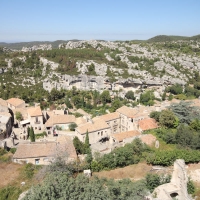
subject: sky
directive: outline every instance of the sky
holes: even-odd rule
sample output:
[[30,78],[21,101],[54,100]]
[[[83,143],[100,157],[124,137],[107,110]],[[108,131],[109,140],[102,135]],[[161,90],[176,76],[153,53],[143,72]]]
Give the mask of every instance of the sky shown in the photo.
[[148,39],[157,35],[172,35],[191,36],[200,34],[200,0],[0,0],[0,42],[16,42],[39,41],[44,41],[67,40],[73,39],[88,40],[100,39],[107,40],[121,40]]

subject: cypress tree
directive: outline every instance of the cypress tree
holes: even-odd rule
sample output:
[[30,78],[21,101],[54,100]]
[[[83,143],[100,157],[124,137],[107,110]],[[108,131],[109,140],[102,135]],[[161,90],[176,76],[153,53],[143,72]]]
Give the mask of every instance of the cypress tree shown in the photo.
[[31,142],[35,142],[35,136],[34,132],[33,127],[31,127],[30,132],[30,138]]
[[88,129],[86,133],[85,144],[85,151],[87,154],[90,149],[89,138],[88,131]]
[[28,127],[27,130],[27,140],[30,136],[30,127]]

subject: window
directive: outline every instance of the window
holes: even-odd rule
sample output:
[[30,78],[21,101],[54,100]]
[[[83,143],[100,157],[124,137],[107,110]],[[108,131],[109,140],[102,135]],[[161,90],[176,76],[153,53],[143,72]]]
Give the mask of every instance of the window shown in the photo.
[[101,131],[101,137],[103,135],[103,131]]
[[38,165],[39,163],[39,159],[35,159],[35,164]]

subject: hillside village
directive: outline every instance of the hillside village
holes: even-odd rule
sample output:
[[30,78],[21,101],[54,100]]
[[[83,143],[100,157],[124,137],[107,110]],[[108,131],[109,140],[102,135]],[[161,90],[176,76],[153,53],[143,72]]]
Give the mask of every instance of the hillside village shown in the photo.
[[[14,150],[11,162],[24,165],[28,164],[50,166],[60,156],[64,156],[67,164],[73,163],[84,166],[96,171],[106,170],[138,163],[144,161],[151,165],[174,165],[171,181],[155,188],[145,198],[155,200],[178,198],[179,199],[193,199],[186,191],[188,180],[185,164],[199,162],[199,143],[194,141],[199,141],[200,78],[199,71],[200,67],[199,48],[199,40],[183,40],[153,43],[117,42],[100,41],[71,41],[59,44],[56,49],[49,44],[35,45],[31,47],[24,47],[20,50],[14,50],[3,47],[0,57],[0,145],[1,149]],[[121,148],[129,148],[126,153],[135,148],[130,145],[138,145],[139,151],[135,150],[134,158],[126,156]],[[161,121],[159,116],[166,111],[170,113],[166,121],[170,121],[169,125]],[[169,152],[174,154],[170,160],[165,160],[161,153],[166,154],[169,148]],[[183,116],[173,110],[173,105],[184,110]],[[189,129],[191,132],[186,141],[186,134]],[[179,135],[179,127],[183,134],[183,138]],[[107,160],[102,164],[99,158]],[[167,147],[163,149],[163,141]],[[188,159],[184,161],[180,155]],[[115,161],[120,158],[125,161]],[[200,176],[196,176],[198,182]],[[85,168],[80,167],[83,172]]]
[[[14,154],[14,162],[19,162],[23,161],[30,162],[34,164],[45,164],[44,160],[48,160],[50,154],[52,157],[52,152],[46,152],[46,159],[40,157],[40,151],[38,151],[44,144],[52,146],[52,142],[55,145],[62,141],[63,145],[70,146],[69,151],[69,157],[70,159],[74,158],[76,153],[72,142],[74,137],[78,137],[80,141],[85,142],[86,134],[88,132],[91,147],[94,152],[96,151],[104,153],[111,152],[114,148],[122,146],[130,142],[135,138],[139,138],[144,142],[150,145],[154,143],[156,139],[153,135],[143,135],[142,132],[148,130],[157,128],[158,126],[155,120],[149,117],[150,112],[156,109],[165,109],[165,107],[150,107],[140,106],[133,108],[123,106],[114,112],[92,118],[87,113],[82,117],[77,118],[73,115],[67,114],[69,111],[59,110],[47,111],[43,110],[43,112],[39,106],[31,107],[26,107],[25,103],[22,99],[14,98],[6,100],[0,99],[1,133],[1,147],[17,148],[16,156]],[[36,140],[37,145],[34,143],[30,143],[30,139],[27,132],[27,127],[33,127],[36,137],[38,133],[46,132],[46,135]],[[27,154],[33,151],[25,151],[26,148],[37,149],[33,150],[35,158]],[[69,131],[70,124],[76,124],[77,126],[74,131]],[[21,119],[16,118],[18,113],[22,114]],[[52,150],[57,146],[49,148]],[[19,153],[21,147],[23,151]],[[72,152],[72,158],[70,156]]]

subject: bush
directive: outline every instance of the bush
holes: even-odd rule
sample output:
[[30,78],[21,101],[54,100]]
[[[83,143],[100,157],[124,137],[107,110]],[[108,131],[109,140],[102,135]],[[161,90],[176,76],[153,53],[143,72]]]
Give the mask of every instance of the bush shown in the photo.
[[15,148],[11,148],[10,151],[13,155],[15,153],[17,149]]
[[1,189],[0,190],[0,200],[11,200],[18,199],[19,196],[22,192],[23,191],[19,188],[14,186],[9,186],[5,187]]

